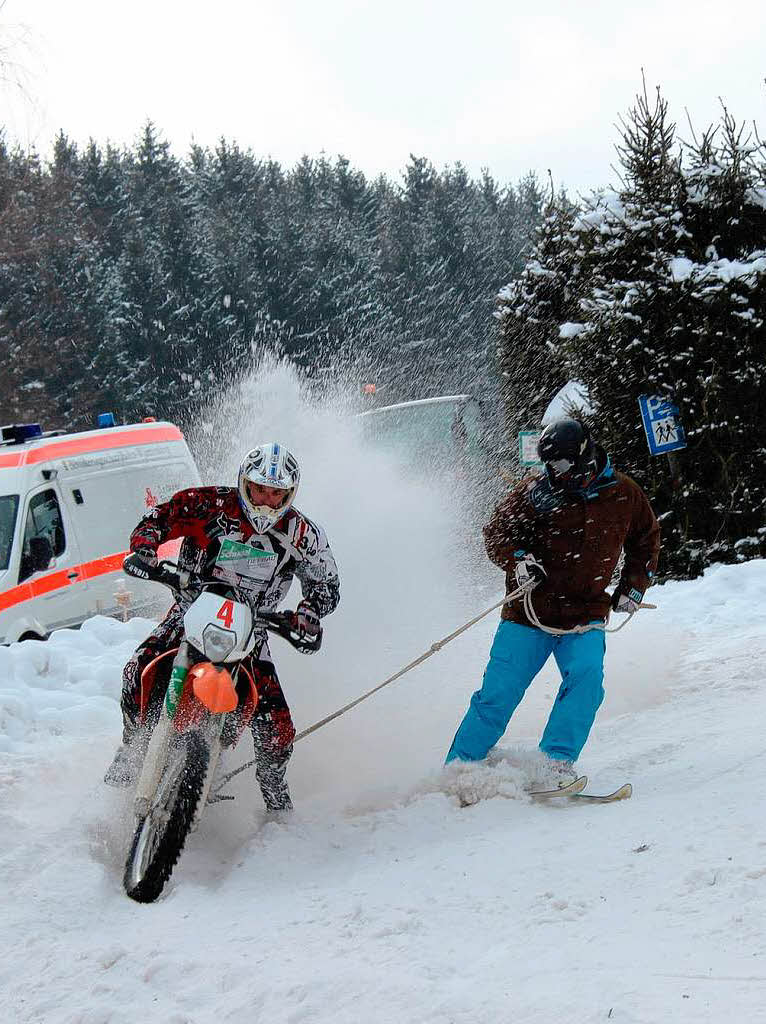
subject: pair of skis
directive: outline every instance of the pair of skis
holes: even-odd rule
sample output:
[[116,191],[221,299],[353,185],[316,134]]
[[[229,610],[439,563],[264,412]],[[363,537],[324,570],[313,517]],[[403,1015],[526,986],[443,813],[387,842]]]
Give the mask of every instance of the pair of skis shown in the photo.
[[529,792],[530,797],[536,801],[544,801],[557,798],[565,797],[573,800],[586,801],[593,803],[608,803],[628,799],[632,794],[632,786],[629,782],[608,794],[592,794],[583,792],[589,782],[587,776],[581,776],[568,784],[555,789]]

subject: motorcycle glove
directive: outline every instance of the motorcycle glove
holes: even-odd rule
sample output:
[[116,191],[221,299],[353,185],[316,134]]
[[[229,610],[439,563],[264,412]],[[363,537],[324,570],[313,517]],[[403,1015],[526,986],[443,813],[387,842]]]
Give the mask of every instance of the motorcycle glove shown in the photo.
[[[155,553],[149,549],[144,548],[132,553],[125,558],[123,562],[123,570],[126,574],[139,579],[149,580],[155,576],[155,571],[157,564],[157,558]],[[153,562],[144,552],[153,557]]]
[[320,618],[313,605],[308,601],[302,600],[298,605],[293,615],[293,629],[302,637],[312,638],[318,636],[320,629]]
[[151,568],[155,568],[158,564],[158,557],[156,551],[147,546],[143,546],[136,549],[133,553]]

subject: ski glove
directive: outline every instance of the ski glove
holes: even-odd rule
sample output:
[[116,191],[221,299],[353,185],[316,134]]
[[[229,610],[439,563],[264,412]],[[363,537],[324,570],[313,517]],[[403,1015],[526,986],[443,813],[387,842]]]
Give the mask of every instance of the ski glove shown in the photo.
[[547,578],[547,574],[541,563],[531,554],[524,554],[517,562],[515,569],[515,578],[519,587],[531,588],[537,586]]
[[303,600],[298,605],[293,615],[293,629],[302,637],[314,638],[320,633],[320,619],[314,607],[310,602]]
[[643,597],[643,594],[635,588],[631,588],[626,594],[618,589],[613,593],[611,602],[613,610],[620,613],[634,614],[639,608]]

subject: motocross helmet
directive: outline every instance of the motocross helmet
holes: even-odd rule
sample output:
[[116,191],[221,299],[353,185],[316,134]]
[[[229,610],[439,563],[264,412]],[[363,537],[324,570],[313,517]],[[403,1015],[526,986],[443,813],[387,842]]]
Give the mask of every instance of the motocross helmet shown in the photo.
[[569,418],[560,418],[550,423],[544,428],[538,443],[538,454],[545,467],[546,474],[552,488],[576,491],[586,486],[596,473],[596,454],[595,447],[588,428],[579,421]]
[[[292,504],[300,479],[300,470],[296,459],[288,449],[276,442],[266,442],[249,451],[241,463],[238,479],[238,496],[242,512],[258,534],[264,534],[274,527]],[[257,503],[258,498],[253,492],[254,487],[274,488],[284,492],[284,497],[276,507]]]

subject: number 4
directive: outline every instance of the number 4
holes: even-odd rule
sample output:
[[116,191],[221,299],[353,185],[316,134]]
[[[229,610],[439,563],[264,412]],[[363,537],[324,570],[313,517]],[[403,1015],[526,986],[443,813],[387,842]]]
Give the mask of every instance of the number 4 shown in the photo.
[[226,628],[230,628],[234,617],[233,602],[232,600],[225,600],[215,617],[222,622]]

